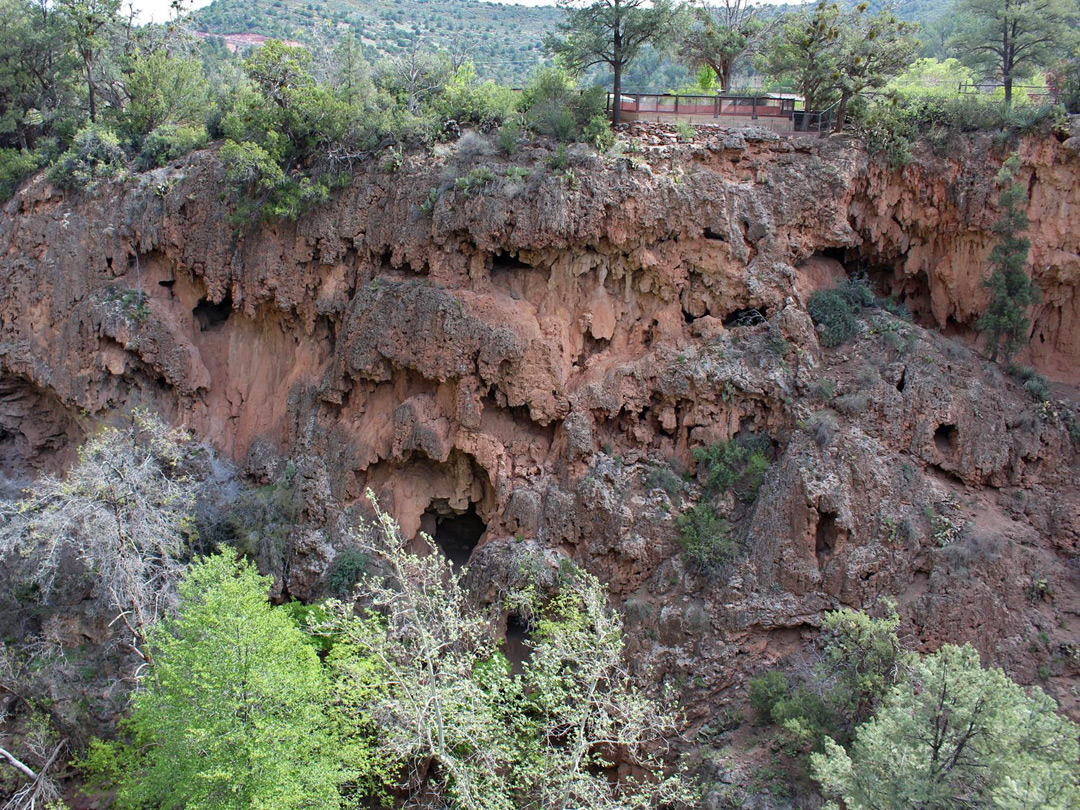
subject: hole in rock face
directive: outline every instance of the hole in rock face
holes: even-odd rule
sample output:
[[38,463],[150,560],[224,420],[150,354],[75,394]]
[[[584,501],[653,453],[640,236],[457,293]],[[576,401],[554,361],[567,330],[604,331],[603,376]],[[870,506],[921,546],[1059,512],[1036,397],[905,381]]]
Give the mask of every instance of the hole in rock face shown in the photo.
[[722,232],[706,227],[704,230],[704,237],[710,240],[727,241],[727,236]]
[[511,613],[507,618],[505,642],[503,648],[504,654],[511,663],[513,674],[522,674],[524,670],[524,665],[529,659],[531,651],[527,643],[529,636],[529,626],[520,616]]
[[816,529],[815,555],[820,564],[828,559],[833,553],[840,538],[841,531],[836,522],[837,514],[830,512],[822,512],[819,518]]
[[748,308],[735,310],[724,317],[722,323],[725,328],[734,328],[758,325],[767,322],[767,309],[763,308]]
[[499,251],[492,255],[492,264],[493,270],[499,269],[508,270],[531,270],[532,266],[523,261],[519,258],[504,251]]
[[943,424],[936,429],[934,437],[935,446],[942,455],[950,456],[957,450],[958,432],[956,426],[949,424]]
[[422,522],[426,525],[433,517],[434,525],[432,537],[436,545],[450,561],[456,572],[468,563],[473,551],[486,530],[486,525],[475,511],[475,505],[470,504],[468,510],[461,514],[430,509]]
[[210,331],[220,326],[226,322],[231,312],[232,307],[231,296],[226,295],[220,303],[213,303],[204,298],[199,301],[192,311],[193,316],[201,332]]

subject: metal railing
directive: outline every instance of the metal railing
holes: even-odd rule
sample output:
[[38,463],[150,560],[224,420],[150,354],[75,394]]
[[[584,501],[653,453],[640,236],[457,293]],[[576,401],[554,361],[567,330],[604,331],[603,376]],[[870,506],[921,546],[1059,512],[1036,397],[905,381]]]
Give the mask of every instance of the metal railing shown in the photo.
[[[682,116],[692,119],[715,118],[733,116],[744,117],[754,120],[762,118],[791,120],[793,131],[816,133],[827,130],[832,121],[835,105],[823,111],[796,110],[797,99],[762,95],[698,95],[642,93],[621,93],[619,108],[621,112],[631,114]],[[607,113],[613,112],[614,94],[607,93]]]
[[[779,117],[790,118],[795,109],[795,99],[773,98],[765,95],[755,96],[741,96],[623,93],[621,97],[620,111],[634,113],[652,113],[676,115],[692,115],[717,117],[730,115],[747,116],[752,118],[767,117]],[[609,93],[607,99],[607,111],[612,111],[614,95]]]

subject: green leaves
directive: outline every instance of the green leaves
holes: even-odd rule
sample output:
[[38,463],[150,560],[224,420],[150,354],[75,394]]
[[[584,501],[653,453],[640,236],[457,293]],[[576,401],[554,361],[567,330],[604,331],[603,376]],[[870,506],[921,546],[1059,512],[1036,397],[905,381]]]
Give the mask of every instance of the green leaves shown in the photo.
[[359,774],[341,764],[333,723],[327,711],[331,685],[315,651],[285,612],[270,605],[265,597],[271,579],[259,576],[250,563],[238,563],[228,555],[215,555],[191,566],[180,586],[180,603],[176,617],[161,624],[150,636],[149,645],[155,665],[136,698],[128,726],[137,744],[126,751],[119,795],[123,807],[290,808],[339,808],[339,785]]
[[1057,713],[1055,703],[1036,687],[1028,695],[999,669],[983,669],[973,647],[948,645],[914,663],[909,677],[892,690],[874,719],[860,726],[850,752],[827,740],[824,753],[811,755],[813,774],[828,793],[842,799],[851,810],[918,808],[933,810],[964,806],[983,806],[1014,810],[1064,810],[1080,803],[1077,767],[1079,728]]

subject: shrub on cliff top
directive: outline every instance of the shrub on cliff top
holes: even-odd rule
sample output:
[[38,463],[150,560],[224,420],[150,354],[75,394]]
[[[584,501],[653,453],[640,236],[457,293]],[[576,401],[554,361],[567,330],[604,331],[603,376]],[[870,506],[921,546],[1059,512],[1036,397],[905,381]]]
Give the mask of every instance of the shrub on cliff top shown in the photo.
[[92,190],[101,182],[119,178],[124,172],[126,157],[117,137],[109,128],[97,125],[91,125],[77,132],[70,147],[47,172],[49,180],[59,186],[71,190],[77,189]]

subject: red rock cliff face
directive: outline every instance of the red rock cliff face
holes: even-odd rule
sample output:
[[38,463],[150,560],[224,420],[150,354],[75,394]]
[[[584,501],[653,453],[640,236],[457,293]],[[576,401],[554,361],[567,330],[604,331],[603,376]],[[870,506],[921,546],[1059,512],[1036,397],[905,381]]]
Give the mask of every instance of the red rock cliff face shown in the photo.
[[[307,520],[286,584],[292,593],[313,594],[342,537],[332,527],[340,509],[372,488],[409,534],[442,515],[475,511],[487,528],[472,561],[477,588],[504,585],[524,548],[573,557],[603,575],[626,612],[640,663],[685,685],[693,721],[709,723],[748,674],[797,649],[827,609],[897,597],[910,643],[924,648],[967,639],[1026,682],[1044,667],[1057,694],[1067,696],[1078,672],[1080,511],[1068,405],[1038,405],[996,368],[956,342],[879,312],[853,344],[823,352],[803,306],[810,292],[844,277],[840,260],[865,266],[883,289],[905,295],[920,318],[962,338],[981,309],[999,158],[984,141],[966,141],[962,156],[889,171],[848,141],[777,140],[732,132],[686,146],[648,132],[628,158],[610,162],[580,154],[568,174],[547,170],[542,147],[515,160],[531,173],[525,179],[475,144],[408,157],[396,173],[364,166],[337,199],[299,222],[240,228],[231,224],[212,155],[87,195],[65,198],[38,179],[8,203],[0,230],[0,468],[19,474],[61,465],[84,425],[136,404],[156,408],[261,476],[280,458],[294,458],[307,498]],[[1064,384],[1079,380],[1080,158],[1052,139],[1022,144],[1031,193],[1033,272],[1041,286],[1029,361]],[[720,503],[745,550],[744,559],[712,580],[686,569],[679,555],[673,516],[690,506],[697,487],[670,493],[651,485],[657,464],[692,465],[691,450],[743,432],[766,435],[775,458],[757,501]],[[470,196],[449,182],[480,162],[497,170],[494,183]],[[419,209],[434,187],[443,189],[430,214]]]

